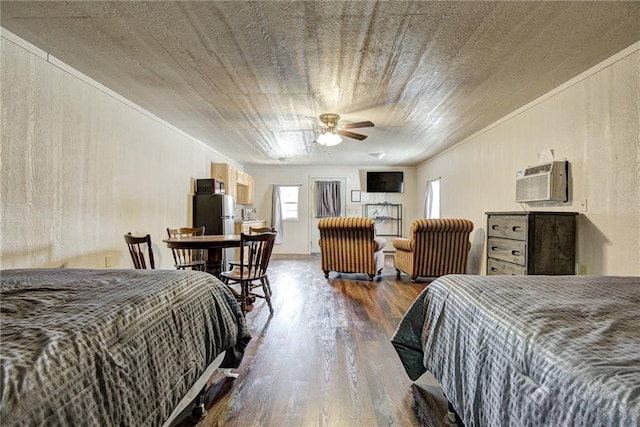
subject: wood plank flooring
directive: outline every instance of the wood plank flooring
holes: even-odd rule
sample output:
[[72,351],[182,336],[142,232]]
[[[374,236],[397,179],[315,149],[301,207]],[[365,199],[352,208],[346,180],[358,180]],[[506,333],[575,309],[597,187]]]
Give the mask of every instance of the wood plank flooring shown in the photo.
[[[411,284],[406,275],[398,282],[389,257],[381,278],[369,283],[366,275],[342,275],[332,272],[328,280],[323,277],[319,256],[274,256],[268,269],[273,293],[274,314],[270,318],[268,308],[263,300],[257,301],[252,312],[247,314],[247,323],[253,336],[242,364],[238,370],[239,379],[226,379],[219,371],[212,376],[205,404],[208,412],[206,418],[198,423],[198,427],[234,426],[418,426],[422,423],[413,411],[415,388],[406,374],[390,340],[401,317],[426,284]],[[427,388],[435,385],[428,377]]]

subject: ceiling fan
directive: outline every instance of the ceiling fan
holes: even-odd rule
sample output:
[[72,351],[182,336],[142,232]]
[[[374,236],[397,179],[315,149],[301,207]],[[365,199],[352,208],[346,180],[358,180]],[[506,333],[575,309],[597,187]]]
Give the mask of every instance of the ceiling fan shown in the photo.
[[339,124],[340,119],[340,115],[333,113],[325,113],[318,116],[321,123],[321,133],[316,140],[319,144],[326,146],[338,145],[342,140],[341,136],[347,137],[359,140],[363,140],[367,138],[367,135],[351,132],[345,129],[363,128],[366,127],[373,127],[374,123],[370,121],[355,122],[342,125]]

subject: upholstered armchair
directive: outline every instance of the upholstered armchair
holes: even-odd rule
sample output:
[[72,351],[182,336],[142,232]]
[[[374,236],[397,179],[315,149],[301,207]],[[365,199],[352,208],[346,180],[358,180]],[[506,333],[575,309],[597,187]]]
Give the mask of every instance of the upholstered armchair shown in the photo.
[[409,273],[412,282],[416,281],[417,277],[435,277],[447,274],[466,274],[468,255],[471,245],[469,238],[470,233],[473,229],[473,223],[465,219],[416,219],[411,225],[409,238],[395,238],[392,243],[395,249],[394,264],[399,279],[402,272]]
[[384,254],[382,249],[386,246],[386,239],[375,236],[375,222],[370,218],[348,217],[321,218],[317,226],[320,232],[321,264],[327,279],[330,271],[349,273],[367,273],[371,282],[376,274],[380,274],[384,265]]

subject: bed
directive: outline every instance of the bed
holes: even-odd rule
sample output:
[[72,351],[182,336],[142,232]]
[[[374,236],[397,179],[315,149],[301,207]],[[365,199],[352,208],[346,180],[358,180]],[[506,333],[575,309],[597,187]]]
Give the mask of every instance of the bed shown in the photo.
[[221,368],[237,368],[250,338],[239,305],[227,287],[208,273],[190,271],[156,270],[26,269],[0,271],[1,395],[0,421],[3,426],[41,425],[132,426],[159,426],[166,422],[187,393],[217,358]]
[[428,370],[440,384],[445,395],[466,426],[640,426],[640,277],[554,276],[481,276],[451,275],[436,279],[419,295],[400,322],[391,340],[410,378],[415,380]]

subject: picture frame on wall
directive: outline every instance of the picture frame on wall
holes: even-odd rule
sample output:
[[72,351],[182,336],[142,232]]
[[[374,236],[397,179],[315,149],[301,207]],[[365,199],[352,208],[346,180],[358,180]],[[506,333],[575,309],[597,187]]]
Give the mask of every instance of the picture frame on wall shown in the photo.
[[352,190],[351,193],[351,202],[361,202],[361,191],[359,190]]

